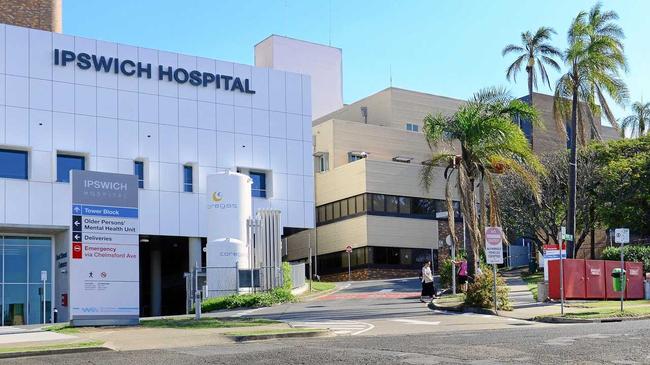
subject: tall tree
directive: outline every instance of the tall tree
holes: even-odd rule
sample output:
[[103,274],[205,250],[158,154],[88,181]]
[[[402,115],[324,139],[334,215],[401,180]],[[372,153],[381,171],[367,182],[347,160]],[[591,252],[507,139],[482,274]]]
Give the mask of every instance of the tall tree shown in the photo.
[[[541,250],[541,245],[549,243],[559,244],[559,235],[562,226],[566,226],[567,204],[567,188],[568,172],[566,168],[569,156],[567,150],[562,150],[542,155],[541,159],[547,173],[538,175],[541,192],[541,201],[537,201],[524,180],[512,173],[506,173],[496,179],[499,204],[503,226],[509,237],[525,237],[535,242],[538,249]],[[588,150],[581,149],[578,158],[579,172],[577,182],[579,187],[577,201],[577,228],[575,241],[577,251],[585,243],[590,234],[598,226],[600,210],[596,209],[602,205],[600,193],[602,184],[600,176],[592,171],[598,170],[595,155]]]
[[[592,137],[600,139],[599,127],[601,110],[612,126],[617,127],[617,123],[607,103],[606,95],[618,104],[626,103],[628,93],[627,88],[619,76],[620,72],[628,69],[622,45],[623,31],[615,22],[619,17],[614,11],[602,11],[601,4],[597,4],[588,12],[580,12],[572,22],[568,34],[568,48],[565,52],[564,59],[569,71],[558,80],[554,96],[554,115],[557,128],[567,136],[565,121],[570,118],[569,138],[570,144],[569,175],[569,202],[567,220],[567,234],[575,236],[576,226],[575,220],[576,204],[576,159],[577,143],[585,144],[586,138],[585,129],[589,127]],[[569,241],[567,253],[572,257],[575,253],[573,241]]]
[[534,34],[529,31],[521,33],[521,40],[519,45],[514,44],[510,44],[505,47],[502,52],[503,57],[514,52],[516,57],[512,64],[507,69],[506,76],[509,81],[512,78],[514,82],[524,63],[528,78],[528,101],[529,105],[533,105],[533,89],[538,90],[538,78],[550,88],[551,88],[550,82],[545,65],[550,67],[559,72],[560,67],[556,59],[561,59],[562,53],[556,48],[549,43],[552,36],[557,33],[551,28],[547,27],[540,27]]
[[650,127],[650,102],[644,104],[643,102],[636,102],[632,104],[632,114],[624,118],[621,125],[621,136],[625,138],[625,132],[629,127],[632,137],[638,137],[642,136],[646,133],[646,129]]
[[[455,244],[459,241],[455,233],[455,218],[451,196],[454,181],[459,192],[461,212],[470,235],[469,248],[467,254],[469,275],[474,278],[479,249],[483,245],[484,228],[487,223],[486,196],[484,192],[486,186],[489,197],[489,221],[491,225],[499,225],[499,219],[495,187],[493,183],[493,175],[509,170],[519,175],[528,183],[535,195],[539,195],[539,184],[535,172],[543,171],[543,167],[532,150],[523,132],[512,120],[517,114],[535,124],[539,124],[539,117],[536,109],[520,100],[511,98],[504,89],[488,88],[478,92],[451,116],[437,115],[428,115],[424,120],[424,130],[425,137],[432,151],[432,158],[423,165],[421,172],[421,183],[428,191],[438,164],[442,163],[448,165],[445,172],[446,184],[446,195],[449,227]],[[444,141],[459,142],[461,155],[438,151],[437,147]],[[476,206],[482,207],[480,217]]]

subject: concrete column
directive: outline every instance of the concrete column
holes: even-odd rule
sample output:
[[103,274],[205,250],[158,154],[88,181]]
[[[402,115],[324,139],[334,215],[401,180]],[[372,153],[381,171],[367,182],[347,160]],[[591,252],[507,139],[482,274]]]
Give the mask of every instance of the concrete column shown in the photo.
[[152,244],[150,254],[150,292],[151,316],[160,316],[161,314],[162,291],[161,276],[161,252],[156,244]]
[[189,256],[188,254],[189,259],[189,263],[188,267],[190,272],[194,271],[195,264],[198,263],[198,266],[201,267],[203,266],[202,258],[202,254],[201,239],[197,237],[190,237],[188,247]]

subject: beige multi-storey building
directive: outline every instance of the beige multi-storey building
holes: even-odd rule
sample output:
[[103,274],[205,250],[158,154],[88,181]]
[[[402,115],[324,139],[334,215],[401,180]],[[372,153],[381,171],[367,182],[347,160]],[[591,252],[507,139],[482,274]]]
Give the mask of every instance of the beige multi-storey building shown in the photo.
[[[442,167],[428,192],[420,183],[421,163],[431,158],[431,152],[421,132],[423,118],[430,113],[452,114],[464,101],[395,88],[388,88],[314,121],[314,143],[317,229],[297,233],[287,238],[287,257],[290,261],[303,259],[309,256],[309,246],[318,257],[316,265],[320,276],[334,279],[342,271],[347,278],[348,257],[345,250],[348,245],[353,248],[350,259],[354,277],[358,279],[411,275],[425,261],[432,258],[436,261],[440,240],[444,240],[447,230],[447,212],[444,200],[444,180]],[[453,152],[453,144],[439,147]]]
[[[316,228],[296,233],[287,237],[286,258],[290,261],[303,260],[311,254],[317,258],[314,263],[317,273],[328,280],[347,279],[348,261],[347,246],[352,246],[352,251],[349,256],[353,279],[385,278],[412,275],[425,260],[433,259],[435,265],[439,259],[448,255],[445,238],[449,233],[444,193],[444,168],[440,169],[428,191],[422,187],[420,175],[422,163],[431,157],[431,151],[422,133],[422,123],[427,114],[453,114],[464,101],[456,99],[396,88],[387,88],[315,120],[313,128],[316,205]],[[558,134],[553,120],[552,95],[534,94],[534,103],[540,112],[544,126],[532,128],[524,122],[522,127],[538,154],[566,148],[566,140]],[[611,127],[601,126],[599,131],[605,139],[616,138],[616,133]],[[458,149],[452,145],[437,146],[450,152]],[[462,223],[456,225],[459,236],[463,236]]]

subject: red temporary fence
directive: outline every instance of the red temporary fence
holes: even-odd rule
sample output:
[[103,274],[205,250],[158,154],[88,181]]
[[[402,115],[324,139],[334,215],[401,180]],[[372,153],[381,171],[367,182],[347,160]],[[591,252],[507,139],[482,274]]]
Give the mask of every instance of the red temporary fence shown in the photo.
[[[621,294],[613,290],[613,284],[611,274],[612,270],[621,266],[619,261],[590,260],[576,259],[566,259],[563,266],[564,276],[564,287],[565,299],[619,299]],[[626,299],[643,299],[644,295],[643,278],[643,263],[637,262],[625,262],[627,276],[626,293]],[[560,299],[560,260],[553,260],[548,262],[549,278],[549,299]]]

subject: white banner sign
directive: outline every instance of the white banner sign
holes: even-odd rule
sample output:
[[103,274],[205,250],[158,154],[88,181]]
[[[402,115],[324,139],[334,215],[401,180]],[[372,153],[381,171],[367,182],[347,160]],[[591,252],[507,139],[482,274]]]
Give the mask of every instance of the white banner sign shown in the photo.
[[485,242],[486,264],[503,264],[503,255],[502,236],[503,238],[501,227],[485,227]]

